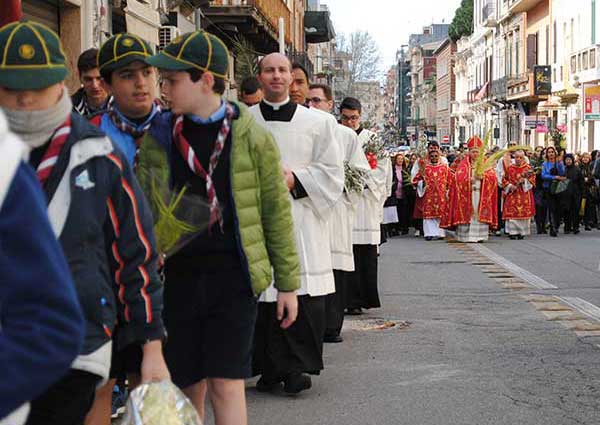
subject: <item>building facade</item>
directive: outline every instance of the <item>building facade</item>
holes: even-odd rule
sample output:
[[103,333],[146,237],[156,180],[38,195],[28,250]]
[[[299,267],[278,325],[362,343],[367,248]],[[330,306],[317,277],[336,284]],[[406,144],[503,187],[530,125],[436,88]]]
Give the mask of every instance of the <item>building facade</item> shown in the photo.
[[433,54],[436,59],[436,79],[437,77],[436,89],[437,104],[436,117],[437,141],[453,144],[455,122],[455,118],[451,116],[451,106],[456,94],[456,81],[454,72],[454,68],[456,49],[456,44],[447,38]]

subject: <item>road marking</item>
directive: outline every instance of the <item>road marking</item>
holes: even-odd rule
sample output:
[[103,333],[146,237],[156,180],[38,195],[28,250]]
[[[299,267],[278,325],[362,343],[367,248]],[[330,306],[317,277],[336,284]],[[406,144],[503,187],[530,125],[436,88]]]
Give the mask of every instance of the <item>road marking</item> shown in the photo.
[[589,302],[577,297],[557,297],[566,304],[574,308],[585,315],[597,321],[600,321],[600,307],[597,306]]
[[473,244],[472,248],[487,258],[508,270],[514,275],[520,278],[529,284],[539,289],[558,289],[558,287],[550,283],[528,271],[511,262],[505,258],[480,244]]

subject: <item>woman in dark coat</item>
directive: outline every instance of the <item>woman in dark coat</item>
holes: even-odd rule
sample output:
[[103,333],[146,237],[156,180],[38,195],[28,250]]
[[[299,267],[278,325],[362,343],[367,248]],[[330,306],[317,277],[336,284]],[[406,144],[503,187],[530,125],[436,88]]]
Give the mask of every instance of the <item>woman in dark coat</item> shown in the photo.
[[406,190],[407,199],[409,214],[410,227],[414,227],[416,231],[422,232],[422,215],[421,211],[417,208],[416,204],[417,196],[415,187],[412,184],[412,180],[410,174],[414,164],[418,159],[418,155],[415,153],[411,153],[406,172],[407,179],[410,184],[407,183]]
[[585,203],[583,220],[586,231],[591,231],[593,226],[597,222],[596,213],[596,207],[598,200],[598,189],[593,174],[593,165],[590,153],[583,153],[581,157],[581,166],[580,166],[583,178],[583,191],[582,198]]
[[545,153],[545,149],[542,147],[537,147],[535,153],[535,154],[531,160],[531,166],[536,174],[536,185],[534,189],[534,196],[536,213],[535,218],[537,234],[547,234],[546,223],[547,225],[547,207],[544,195],[543,181],[541,177],[542,165],[544,161]]
[[410,180],[410,173],[408,163],[403,153],[400,153],[395,157],[392,171],[393,183],[391,197],[394,198],[398,216],[398,231],[403,235],[408,234],[411,213],[409,201],[409,191],[412,190],[412,184]]
[[565,223],[564,234],[570,233],[579,234],[580,214],[581,202],[584,185],[584,180],[581,169],[575,164],[575,160],[573,154],[566,154],[564,158],[565,170],[565,175],[569,182],[567,190],[562,195],[562,204],[564,215],[563,215]]

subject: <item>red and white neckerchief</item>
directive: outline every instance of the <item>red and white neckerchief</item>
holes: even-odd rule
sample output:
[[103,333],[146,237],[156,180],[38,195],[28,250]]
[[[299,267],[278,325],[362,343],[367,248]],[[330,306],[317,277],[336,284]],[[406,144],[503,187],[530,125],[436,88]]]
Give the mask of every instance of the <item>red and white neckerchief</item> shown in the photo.
[[183,127],[184,117],[181,115],[176,117],[173,132],[173,136],[174,142],[180,153],[192,171],[197,175],[206,181],[206,188],[208,201],[210,206],[209,234],[217,221],[223,233],[223,219],[212,176],[217,165],[225,143],[231,129],[231,122],[234,112],[230,104],[226,102],[226,113],[212,153],[210,157],[208,173],[204,168],[198,159],[193,149],[183,134]]
[[59,155],[69,136],[71,131],[71,117],[69,116],[65,122],[59,127],[58,127],[50,139],[50,143],[39,164],[36,171],[38,179],[43,187],[44,186],[52,171],[52,170],[58,159]]

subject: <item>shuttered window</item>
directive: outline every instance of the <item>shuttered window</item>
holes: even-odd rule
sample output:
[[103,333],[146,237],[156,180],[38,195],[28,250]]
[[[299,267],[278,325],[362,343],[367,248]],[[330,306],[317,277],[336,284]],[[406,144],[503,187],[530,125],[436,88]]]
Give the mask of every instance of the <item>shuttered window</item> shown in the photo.
[[24,18],[44,24],[59,34],[59,9],[57,4],[51,1],[37,0],[22,0],[22,9]]

